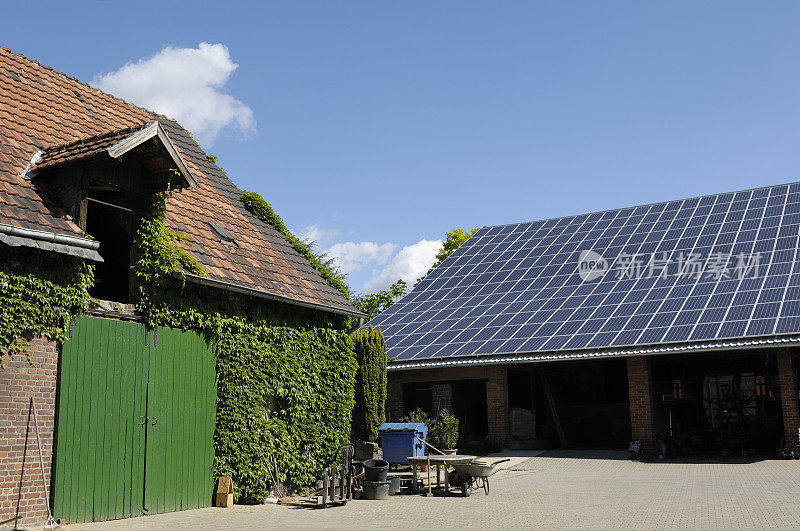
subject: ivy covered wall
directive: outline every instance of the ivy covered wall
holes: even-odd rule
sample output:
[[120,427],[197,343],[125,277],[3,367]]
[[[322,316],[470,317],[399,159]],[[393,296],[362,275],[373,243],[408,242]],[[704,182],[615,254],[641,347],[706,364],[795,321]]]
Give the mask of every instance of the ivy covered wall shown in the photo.
[[3,356],[24,353],[28,339],[41,335],[60,343],[64,340],[70,320],[87,309],[90,301],[88,290],[92,286],[94,278],[94,267],[81,259],[33,249],[4,247],[0,259],[0,326],[0,367],[3,363]]

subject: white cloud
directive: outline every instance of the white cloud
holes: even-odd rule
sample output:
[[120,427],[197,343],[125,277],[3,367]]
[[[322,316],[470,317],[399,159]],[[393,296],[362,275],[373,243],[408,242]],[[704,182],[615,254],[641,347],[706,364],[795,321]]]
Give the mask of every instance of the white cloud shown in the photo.
[[332,243],[339,231],[331,229],[324,229],[316,224],[307,226],[299,232],[298,236],[302,242],[313,242],[317,248],[322,248]]
[[229,49],[224,44],[211,44],[203,42],[196,48],[177,48],[168,46],[149,58],[127,63],[116,71],[95,76],[91,83],[102,90],[146,108],[176,119],[186,128],[193,133],[200,144],[207,147],[212,145],[222,129],[231,127],[246,135],[255,131],[256,125],[252,110],[241,101],[223,92],[224,86],[238,67],[231,59]]
[[397,245],[393,243],[386,243],[380,244],[367,241],[361,242],[349,242],[335,243],[324,251],[327,255],[337,258],[337,262],[342,271],[348,274],[362,269],[373,263],[377,265],[381,265],[386,263],[396,249]]
[[416,280],[425,274],[430,267],[435,261],[435,256],[443,244],[441,240],[427,240],[423,239],[415,244],[403,247],[392,259],[390,263],[380,271],[376,271],[372,278],[365,284],[364,288],[367,293],[385,289],[399,279],[406,281],[410,288]]
[[336,241],[341,231],[319,227],[316,223],[305,227],[298,233],[301,240],[317,242],[316,248],[334,260],[343,273],[347,274],[349,281],[356,292],[371,293],[387,288],[399,279],[405,280],[410,286],[426,273],[435,260],[435,256],[443,244],[441,240],[421,240],[416,243],[401,248],[398,244],[393,242],[351,241]]

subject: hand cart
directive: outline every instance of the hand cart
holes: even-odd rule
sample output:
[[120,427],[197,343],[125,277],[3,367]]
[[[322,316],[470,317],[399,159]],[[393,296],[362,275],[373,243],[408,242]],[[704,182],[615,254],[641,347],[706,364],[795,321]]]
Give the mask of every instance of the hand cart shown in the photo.
[[495,466],[504,462],[510,461],[510,459],[503,459],[490,464],[483,461],[474,460],[469,463],[451,463],[459,477],[461,486],[461,491],[463,496],[468,497],[471,493],[473,487],[478,488],[483,488],[487,496],[489,493],[489,477],[495,473]]

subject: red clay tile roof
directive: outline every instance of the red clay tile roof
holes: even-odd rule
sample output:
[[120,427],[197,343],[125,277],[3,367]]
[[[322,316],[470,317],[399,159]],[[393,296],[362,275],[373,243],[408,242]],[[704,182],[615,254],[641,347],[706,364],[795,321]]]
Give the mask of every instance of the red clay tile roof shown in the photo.
[[[0,46],[0,223],[55,232],[81,234],[80,230],[73,221],[28,180],[20,176],[39,149],[46,152],[38,167],[92,155],[107,147],[108,138],[117,139],[155,119],[159,120],[198,182],[198,187],[173,192],[167,203],[167,226],[184,236],[187,242],[185,248],[203,264],[210,279],[226,282],[271,295],[351,313],[355,311],[350,303],[323,279],[307,260],[298,254],[283,235],[248,212],[240,203],[241,192],[220,168],[209,161],[201,148],[178,123],[109,95]],[[220,224],[236,239],[236,245],[224,244],[208,225],[210,221]]]
[[101,154],[116,143],[140,130],[142,127],[130,127],[124,129],[82,139],[65,145],[47,149],[42,156],[40,160],[36,162],[33,169],[37,171],[66,163],[70,163],[96,156]]

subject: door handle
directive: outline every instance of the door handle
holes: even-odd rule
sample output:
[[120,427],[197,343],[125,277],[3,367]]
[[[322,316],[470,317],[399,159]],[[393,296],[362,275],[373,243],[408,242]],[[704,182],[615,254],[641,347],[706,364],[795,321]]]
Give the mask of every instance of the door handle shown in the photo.
[[156,426],[158,422],[158,418],[156,417],[152,417],[152,426]]
[[142,427],[146,426],[149,421],[149,417],[145,416],[141,416],[140,419],[140,427]]

